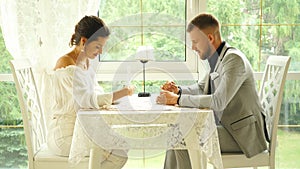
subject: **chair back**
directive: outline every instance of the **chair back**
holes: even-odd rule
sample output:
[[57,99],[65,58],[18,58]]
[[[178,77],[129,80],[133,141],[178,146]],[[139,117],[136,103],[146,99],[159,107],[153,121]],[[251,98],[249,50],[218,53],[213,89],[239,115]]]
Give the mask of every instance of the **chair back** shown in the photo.
[[28,154],[28,158],[29,168],[33,168],[33,159],[35,154],[39,151],[46,141],[46,130],[45,121],[36,84],[35,79],[33,74],[32,65],[28,59],[22,59],[20,60],[14,60],[10,61],[10,64],[15,84],[17,90],[18,98],[21,110],[24,128],[26,142]]
[[279,118],[282,99],[284,87],[285,82],[287,73],[291,58],[287,56],[269,56],[267,61],[260,88],[259,95],[266,117],[265,118],[268,133],[270,140],[269,148],[270,156],[275,156],[275,151],[277,139],[277,127]]

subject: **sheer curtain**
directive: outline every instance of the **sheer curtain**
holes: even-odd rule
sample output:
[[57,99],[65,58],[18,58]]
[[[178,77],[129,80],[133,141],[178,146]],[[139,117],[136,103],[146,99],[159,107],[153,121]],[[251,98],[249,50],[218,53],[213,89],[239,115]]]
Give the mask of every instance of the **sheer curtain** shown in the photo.
[[70,50],[68,44],[72,34],[73,34],[75,24],[85,15],[96,15],[99,8],[100,0],[79,0],[75,1],[55,0],[48,1],[26,0],[0,0],[1,26],[5,43],[8,50],[15,59],[27,57],[31,59],[36,66],[36,69],[40,71],[43,70],[52,69],[57,58],[61,56]]
[[47,106],[52,98],[47,93],[52,90],[56,90],[51,88],[51,77],[50,73],[54,67],[57,59],[61,56],[70,51],[69,43],[71,36],[74,32],[75,25],[84,15],[96,15],[99,8],[100,2],[102,0],[78,0],[74,1],[64,0],[7,0],[0,0],[0,23],[6,47],[13,57],[14,59],[29,58],[33,63],[38,87],[47,118],[48,111],[50,110]]

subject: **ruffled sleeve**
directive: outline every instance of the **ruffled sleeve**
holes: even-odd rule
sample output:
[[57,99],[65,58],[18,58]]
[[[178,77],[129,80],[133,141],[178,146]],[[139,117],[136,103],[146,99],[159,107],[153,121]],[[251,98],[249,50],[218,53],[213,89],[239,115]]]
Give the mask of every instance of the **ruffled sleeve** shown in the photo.
[[76,102],[79,106],[81,108],[94,108],[98,109],[103,106],[112,104],[112,94],[110,93],[104,93],[102,89],[102,91],[97,87],[95,87],[95,73],[91,70],[86,71],[78,67],[77,66],[74,72],[73,85],[73,96]]

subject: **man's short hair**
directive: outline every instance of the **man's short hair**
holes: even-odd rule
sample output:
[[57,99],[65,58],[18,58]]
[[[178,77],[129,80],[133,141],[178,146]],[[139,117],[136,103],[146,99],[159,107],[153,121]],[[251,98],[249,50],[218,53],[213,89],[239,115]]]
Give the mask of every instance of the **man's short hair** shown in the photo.
[[219,28],[219,22],[213,15],[205,13],[201,14],[200,14],[193,19],[188,25],[187,30],[187,32],[191,32],[194,28],[195,27],[200,28],[198,29],[203,30],[210,27],[217,28],[215,27]]

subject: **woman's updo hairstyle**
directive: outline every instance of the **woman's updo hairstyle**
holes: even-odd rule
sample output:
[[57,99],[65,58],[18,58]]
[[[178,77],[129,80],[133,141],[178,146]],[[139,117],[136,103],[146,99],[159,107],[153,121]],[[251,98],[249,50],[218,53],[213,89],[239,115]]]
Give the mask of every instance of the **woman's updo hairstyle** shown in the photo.
[[95,40],[99,37],[107,37],[111,34],[110,33],[109,29],[105,24],[99,17],[93,16],[85,16],[79,21],[75,27],[75,32],[72,36],[69,45],[71,46],[75,45],[79,45],[81,37],[84,37],[88,39],[88,41],[87,43]]

